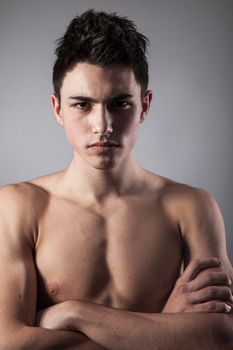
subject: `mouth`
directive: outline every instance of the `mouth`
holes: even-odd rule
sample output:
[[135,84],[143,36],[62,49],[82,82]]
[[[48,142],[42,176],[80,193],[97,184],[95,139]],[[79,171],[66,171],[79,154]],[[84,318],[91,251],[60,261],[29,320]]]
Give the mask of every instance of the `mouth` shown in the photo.
[[96,148],[110,148],[115,147],[119,147],[121,146],[117,144],[112,142],[99,142],[92,144],[87,147],[91,148],[89,147],[93,148],[91,147]]
[[111,153],[115,150],[119,149],[120,145],[113,142],[99,142],[92,144],[88,146],[88,149],[96,154],[105,154],[110,152]]

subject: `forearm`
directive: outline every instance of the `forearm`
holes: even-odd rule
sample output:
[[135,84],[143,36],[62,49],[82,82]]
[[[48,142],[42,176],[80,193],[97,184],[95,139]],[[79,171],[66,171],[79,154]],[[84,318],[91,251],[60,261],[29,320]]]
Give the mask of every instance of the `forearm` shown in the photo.
[[52,330],[45,329],[38,327],[33,327],[23,326],[25,327],[15,328],[15,330],[12,326],[12,331],[1,331],[0,349],[9,350],[32,350],[30,349],[39,350],[65,350],[99,350],[104,348],[95,343],[84,335],[80,333],[68,331]]
[[99,344],[111,350],[138,350],[145,348],[148,350],[158,350],[176,349],[182,350],[187,349],[187,343],[190,350],[211,348],[212,350],[229,349],[233,347],[232,340],[233,324],[232,316],[220,314],[147,314],[140,314],[122,310],[114,309],[99,305],[83,302],[78,302],[76,312],[74,306],[74,314],[73,323],[76,329],[80,330],[90,338]]

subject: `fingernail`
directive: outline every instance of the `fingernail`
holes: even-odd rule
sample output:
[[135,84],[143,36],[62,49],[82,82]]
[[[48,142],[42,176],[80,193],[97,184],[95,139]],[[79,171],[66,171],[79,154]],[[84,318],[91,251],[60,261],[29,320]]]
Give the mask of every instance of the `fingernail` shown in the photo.
[[230,313],[232,309],[231,306],[227,305],[225,305],[226,311],[226,313]]

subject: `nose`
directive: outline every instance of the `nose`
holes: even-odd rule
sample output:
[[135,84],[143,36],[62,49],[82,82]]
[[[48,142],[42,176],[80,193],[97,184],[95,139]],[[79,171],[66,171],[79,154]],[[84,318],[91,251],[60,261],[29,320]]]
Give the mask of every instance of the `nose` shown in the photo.
[[102,135],[111,134],[113,130],[112,125],[112,119],[110,114],[106,107],[103,105],[98,105],[100,106],[96,106],[95,110],[92,115],[91,118],[91,124],[93,133]]

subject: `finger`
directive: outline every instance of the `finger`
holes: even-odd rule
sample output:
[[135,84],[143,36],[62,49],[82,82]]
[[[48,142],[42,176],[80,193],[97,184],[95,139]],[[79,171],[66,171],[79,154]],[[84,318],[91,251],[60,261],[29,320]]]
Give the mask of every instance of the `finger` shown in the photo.
[[211,301],[209,302],[203,303],[195,305],[194,305],[187,310],[185,311],[188,312],[194,312],[211,313],[231,313],[232,311],[232,306],[231,306],[226,303],[219,301]]
[[196,304],[207,302],[215,300],[221,300],[223,301],[232,303],[233,299],[232,294],[230,288],[222,286],[212,286],[199,290],[200,291],[190,293],[189,296],[190,302]]
[[189,285],[190,291],[197,291],[201,289],[205,288],[209,286],[213,286],[222,285],[229,286],[231,285],[231,281],[227,273],[225,272],[212,272],[208,271],[208,272],[197,275],[195,279],[193,281],[189,282]]
[[194,279],[198,274],[201,270],[212,267],[216,267],[220,265],[221,263],[220,259],[213,257],[209,257],[207,258],[195,259],[191,261],[180,278],[181,281],[184,282],[188,282]]

